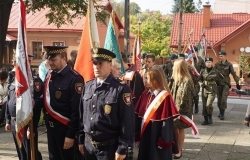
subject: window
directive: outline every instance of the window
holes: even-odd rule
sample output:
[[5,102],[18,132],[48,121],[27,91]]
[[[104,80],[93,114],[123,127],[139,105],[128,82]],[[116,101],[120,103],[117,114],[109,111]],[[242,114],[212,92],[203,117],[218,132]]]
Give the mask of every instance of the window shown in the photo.
[[65,46],[65,42],[53,42],[53,46]]
[[42,59],[42,54],[41,56],[42,50],[42,42],[37,42],[33,41],[32,43],[32,47],[33,55],[34,56],[33,59]]

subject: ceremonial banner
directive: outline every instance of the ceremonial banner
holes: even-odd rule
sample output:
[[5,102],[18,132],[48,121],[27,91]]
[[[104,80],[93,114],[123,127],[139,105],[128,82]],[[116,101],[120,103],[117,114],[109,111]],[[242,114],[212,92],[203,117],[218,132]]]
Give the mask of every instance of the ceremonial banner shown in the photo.
[[95,77],[94,76],[92,58],[91,48],[96,48],[100,47],[99,35],[98,32],[96,18],[94,10],[93,0],[89,0],[88,9],[84,26],[81,39],[77,56],[76,61],[74,67],[75,70],[80,73],[83,77],[85,81],[85,82]]
[[16,97],[16,134],[17,140],[19,147],[21,147],[23,138],[23,135],[27,133],[25,132],[24,131],[24,127],[28,124],[31,119],[33,115],[32,98],[33,83],[31,71],[30,66],[28,59],[27,49],[26,32],[26,7],[23,1],[21,0],[19,2],[19,12],[18,33],[18,37],[16,49],[16,58],[15,75]]
[[117,38],[116,37],[115,25],[114,22],[115,22],[114,17],[115,17],[114,14],[115,14],[113,10],[109,21],[109,22],[107,30],[107,32],[105,40],[104,48],[113,52],[114,54],[115,52],[116,57],[121,63],[121,74],[124,74],[125,73],[125,69],[124,68],[121,54]]
[[141,67],[141,60],[140,62],[141,58],[141,41],[140,36],[139,34],[136,38],[134,47],[133,52],[133,54],[132,63],[135,64],[137,72],[138,71],[140,71]]

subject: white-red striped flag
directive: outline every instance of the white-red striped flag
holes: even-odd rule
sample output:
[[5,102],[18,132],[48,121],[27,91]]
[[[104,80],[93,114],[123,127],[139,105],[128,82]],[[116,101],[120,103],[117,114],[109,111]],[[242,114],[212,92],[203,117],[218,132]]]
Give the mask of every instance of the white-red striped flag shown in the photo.
[[141,67],[141,61],[140,63],[141,57],[141,40],[139,35],[138,35],[135,41],[134,49],[133,52],[132,63],[135,64],[137,71],[139,71]]
[[32,104],[32,96],[33,84],[31,71],[30,66],[28,59],[27,47],[26,34],[26,7],[23,1],[21,0],[19,2],[19,12],[18,33],[18,37],[16,49],[16,62],[15,71],[16,99],[16,135],[19,146],[20,147],[21,147],[23,138],[23,135],[27,133],[24,132],[24,127],[28,124],[31,119],[33,115]]

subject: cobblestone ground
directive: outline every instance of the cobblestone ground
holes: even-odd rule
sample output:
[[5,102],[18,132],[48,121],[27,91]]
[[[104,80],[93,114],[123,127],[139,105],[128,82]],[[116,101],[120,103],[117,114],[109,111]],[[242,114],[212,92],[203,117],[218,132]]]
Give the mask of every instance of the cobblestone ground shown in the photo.
[[[194,120],[199,130],[200,135],[198,139],[193,138],[190,129],[185,130],[186,136],[182,155],[181,160],[246,160],[250,159],[250,140],[249,128],[243,125],[243,121],[245,114],[247,106],[247,99],[241,104],[242,100],[231,100],[226,111],[224,121],[219,120],[218,116],[218,111],[217,107],[214,107],[214,114],[213,116],[214,124],[209,126],[202,126],[203,118],[201,114],[201,102],[200,105],[200,112],[196,115],[194,115]],[[11,133],[5,132],[3,126],[0,130],[0,160],[18,160],[17,156]],[[47,141],[44,125],[43,127],[39,127],[39,149],[42,153],[44,160],[48,160]],[[213,106],[216,106],[215,102]]]

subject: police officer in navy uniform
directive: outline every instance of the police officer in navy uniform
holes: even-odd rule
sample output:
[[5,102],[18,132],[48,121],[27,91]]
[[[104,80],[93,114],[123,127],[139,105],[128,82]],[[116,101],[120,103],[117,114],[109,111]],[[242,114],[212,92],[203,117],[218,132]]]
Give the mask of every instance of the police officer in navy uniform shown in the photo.
[[79,104],[84,82],[83,78],[67,64],[67,59],[66,46],[44,46],[44,48],[47,53],[47,57],[51,70],[48,74],[44,86],[44,95],[45,119],[47,130],[48,145],[49,157],[50,160],[74,160],[74,149],[73,145],[79,123]]
[[[11,131],[13,136],[13,138],[16,148],[19,160],[30,160],[30,146],[29,142],[27,138],[27,134],[24,134],[23,136],[23,140],[21,148],[19,146],[17,142],[15,125],[16,123],[16,101],[15,82],[15,69],[13,69],[13,70],[9,72],[9,82],[8,91],[9,89],[7,100],[5,116],[6,118],[6,123],[5,130],[7,131]],[[24,132],[26,132],[28,128],[28,126],[27,125],[24,129]],[[14,67],[16,63],[16,61],[14,58],[13,61]]]
[[111,73],[112,65],[112,59],[116,57],[114,53],[108,50],[101,48],[95,48],[91,50],[93,54],[93,59],[92,57],[95,78],[87,82],[81,99],[82,120],[83,128],[80,133],[79,144],[80,142],[79,149],[83,155],[85,153],[85,160],[122,160],[126,157],[127,147],[133,143],[134,123],[134,106],[132,102],[131,92],[128,86],[120,80],[115,78]]

